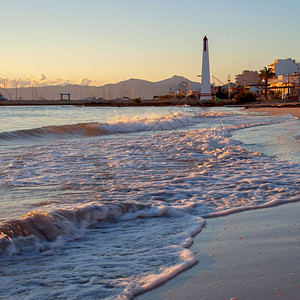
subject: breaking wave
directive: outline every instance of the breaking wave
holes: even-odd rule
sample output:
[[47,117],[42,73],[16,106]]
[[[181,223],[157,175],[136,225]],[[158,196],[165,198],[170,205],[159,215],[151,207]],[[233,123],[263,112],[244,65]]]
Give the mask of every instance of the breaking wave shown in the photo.
[[[41,252],[61,246],[64,239],[76,239],[84,236],[85,230],[89,227],[102,222],[114,220],[119,221],[133,220],[139,218],[146,218],[166,216],[169,217],[179,217],[193,209],[194,203],[172,207],[174,206],[159,205],[157,206],[130,202],[114,203],[107,205],[102,205],[93,203],[72,209],[62,209],[49,212],[39,211],[41,212],[33,211],[29,212],[20,219],[10,220],[0,225],[0,255],[9,255],[25,253],[37,251]],[[200,228],[193,229],[188,233],[192,236],[196,234],[206,222],[202,220]]]
[[134,213],[146,207],[145,205],[135,203],[126,202],[122,203],[116,203],[109,205],[101,205],[93,204],[87,205],[70,210],[64,209],[54,211],[49,213],[33,211],[29,212],[20,219],[12,220],[8,221],[0,226],[0,254],[11,254],[31,251],[37,248],[39,251],[43,251],[50,247],[50,243],[52,243],[60,236],[71,236],[76,237],[81,235],[86,228],[98,222],[102,222],[117,218],[126,213]]
[[57,126],[45,126],[40,128],[26,129],[0,133],[0,141],[7,141],[33,139],[46,138],[66,138],[99,136],[107,134],[124,133],[131,133],[147,131],[155,131],[174,130],[190,126],[192,126],[205,121],[205,118],[224,117],[232,114],[233,113],[215,112],[208,112],[204,113],[191,114],[183,113],[177,113],[161,116],[153,115],[146,118],[134,117],[135,118],[121,117],[117,117],[106,123],[93,122],[87,123],[81,123]]
[[[106,134],[146,131],[170,131],[133,136],[123,135],[110,139],[87,139],[80,141],[33,147],[20,147],[2,151],[0,159],[0,183],[8,207],[12,202],[16,205],[1,212],[4,218],[0,226],[0,253],[4,270],[2,296],[10,295],[18,300],[26,288],[31,297],[48,299],[58,295],[64,298],[73,299],[77,298],[92,299],[99,297],[113,299],[130,299],[135,295],[146,291],[169,279],[197,262],[193,252],[187,248],[194,242],[192,238],[206,224],[203,218],[216,217],[245,210],[261,208],[299,200],[299,164],[280,160],[265,155],[256,149],[248,150],[239,141],[232,139],[232,132],[247,129],[267,135],[266,127],[261,126],[287,121],[283,119],[239,117],[231,114],[210,112],[202,114],[176,114],[143,118],[117,118],[106,123],[89,123],[60,126],[51,126],[28,130],[16,131],[9,137],[0,136],[0,140],[24,138],[94,136]],[[191,130],[175,130],[183,127],[197,125]],[[64,285],[56,284],[63,281]]]

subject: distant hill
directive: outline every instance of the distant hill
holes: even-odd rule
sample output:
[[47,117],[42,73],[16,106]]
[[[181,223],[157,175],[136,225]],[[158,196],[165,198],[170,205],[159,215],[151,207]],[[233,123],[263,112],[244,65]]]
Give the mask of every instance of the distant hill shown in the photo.
[[60,99],[60,93],[70,93],[72,100],[84,99],[90,97],[109,99],[114,99],[124,97],[148,99],[152,99],[154,96],[167,94],[170,89],[176,89],[176,86],[183,82],[189,82],[191,90],[200,90],[200,83],[190,81],[190,80],[184,77],[176,75],[170,78],[155,82],[132,78],[115,84],[107,84],[103,86],[88,86],[76,85],[55,86],[33,87],[19,88],[16,90],[15,88],[7,89],[7,98],[16,99],[16,93],[18,98],[34,100],[41,99],[56,100]]

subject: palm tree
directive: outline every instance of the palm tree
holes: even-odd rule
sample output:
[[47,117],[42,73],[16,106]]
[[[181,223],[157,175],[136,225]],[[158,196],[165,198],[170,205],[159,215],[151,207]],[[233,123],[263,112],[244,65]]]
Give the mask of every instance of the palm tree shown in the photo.
[[260,69],[260,73],[259,75],[262,80],[264,80],[265,86],[265,99],[267,99],[267,94],[268,80],[271,79],[275,78],[276,74],[272,71],[272,68],[263,67],[265,68],[261,70]]

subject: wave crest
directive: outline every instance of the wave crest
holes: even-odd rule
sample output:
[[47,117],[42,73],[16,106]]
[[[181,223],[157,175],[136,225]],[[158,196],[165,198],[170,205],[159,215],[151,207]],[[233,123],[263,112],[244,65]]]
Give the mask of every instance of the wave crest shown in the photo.
[[232,114],[233,113],[215,112],[207,112],[205,113],[188,114],[186,113],[176,113],[162,116],[152,115],[146,118],[135,117],[129,118],[125,116],[117,117],[106,123],[93,122],[89,123],[81,123],[57,126],[45,126],[40,128],[26,129],[0,133],[0,141],[26,140],[28,139],[56,137],[60,138],[77,137],[86,137],[99,136],[107,134],[122,133],[130,133],[148,131],[156,131],[173,130],[195,125],[205,121],[205,118],[224,117]]
[[91,204],[71,210],[57,210],[49,213],[43,212],[32,211],[25,215],[20,219],[12,220],[8,221],[0,226],[0,255],[32,251],[38,247],[39,251],[48,249],[52,246],[48,243],[54,243],[59,236],[70,236],[74,237],[81,236],[84,230],[88,227],[98,222],[102,222],[117,218],[127,213],[134,213],[147,207],[143,204],[128,202],[123,203],[116,203],[108,205],[101,205]]

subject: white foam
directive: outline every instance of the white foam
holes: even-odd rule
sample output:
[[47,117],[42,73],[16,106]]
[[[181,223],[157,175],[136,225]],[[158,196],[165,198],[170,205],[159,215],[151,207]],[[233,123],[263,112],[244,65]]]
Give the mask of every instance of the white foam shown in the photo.
[[[1,260],[3,270],[10,270],[11,274],[1,278],[3,285],[0,297],[11,294],[12,299],[29,292],[31,298],[49,298],[53,297],[90,299],[116,297],[127,298],[151,288],[170,278],[196,262],[188,248],[193,242],[192,236],[199,232],[204,224],[203,216],[209,217],[299,200],[300,164],[275,159],[257,152],[248,150],[240,143],[232,139],[231,132],[245,128],[251,128],[263,132],[263,125],[278,122],[289,122],[289,118],[251,117],[210,113],[209,117],[201,116],[176,116],[160,118],[158,129],[177,124],[170,133],[154,131],[148,134],[124,135],[113,137],[53,143],[45,145],[17,148],[12,151],[1,151],[0,164],[0,183],[8,203],[16,203],[14,210],[1,210],[0,216],[4,223],[20,220],[17,216],[9,220],[6,216],[26,211],[37,210],[25,218],[25,225],[34,219],[31,235],[10,236],[8,231],[2,234],[2,244],[11,245],[11,256]],[[112,124],[115,128],[127,126],[133,130],[140,128],[152,128],[156,121],[150,117],[147,121],[135,120]],[[198,123],[192,130],[178,131],[178,124],[193,124],[193,117]],[[42,228],[51,228],[50,233],[41,231]],[[31,250],[44,251],[38,255]],[[191,123],[181,122],[187,117]],[[32,265],[30,276],[26,273]],[[128,203],[132,204],[132,210],[127,207]],[[13,202],[16,197],[19,203]]]
[[157,274],[152,274],[145,277],[141,278],[137,284],[139,288],[134,288],[129,285],[121,295],[126,297],[126,299],[129,299],[136,295],[147,291],[169,280],[188,268],[196,264],[198,261],[194,256],[190,250],[185,249],[181,251],[180,259],[184,262],[174,266],[167,268],[161,270],[161,273]]
[[148,131],[157,131],[174,130],[194,125],[205,121],[205,118],[223,117],[233,115],[232,113],[218,112],[208,112],[206,113],[191,114],[183,113],[175,113],[163,116],[153,115],[145,118],[137,117],[118,116],[106,123],[91,122],[87,123],[80,123],[68,125],[52,126],[46,126],[39,128],[27,129],[8,132],[0,132],[0,141],[12,141],[25,139],[48,138],[63,137],[63,138],[86,137],[97,136],[106,134],[123,133],[130,133]]
[[[71,210],[55,210],[49,213],[32,211],[22,217],[22,219],[11,220],[0,224],[0,255],[7,254],[11,255],[20,253],[36,251],[41,252],[57,246],[62,245],[63,237],[70,239],[78,238],[83,236],[85,229],[97,222],[102,222],[117,218],[128,212],[132,214],[131,212],[135,213],[145,206],[127,202],[125,203],[117,203],[109,205],[99,205],[92,203],[83,205],[76,207]],[[148,217],[155,216],[152,212]],[[161,215],[165,213],[163,209]],[[155,210],[155,207],[149,210]]]

